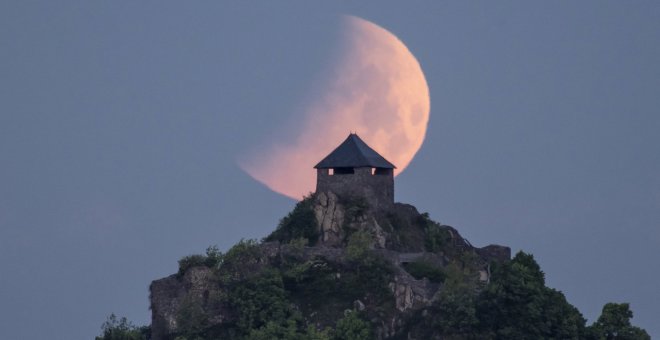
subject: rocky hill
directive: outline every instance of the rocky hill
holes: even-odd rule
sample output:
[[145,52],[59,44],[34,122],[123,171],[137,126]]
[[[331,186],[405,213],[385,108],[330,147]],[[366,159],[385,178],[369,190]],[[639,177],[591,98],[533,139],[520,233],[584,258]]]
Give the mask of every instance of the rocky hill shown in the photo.
[[[373,208],[365,201],[353,198],[346,200],[328,192],[315,194],[301,201],[289,215],[282,219],[276,230],[262,241],[242,241],[223,254],[211,246],[204,255],[193,255],[181,259],[179,273],[151,282],[150,295],[152,316],[151,335],[153,339],[485,339],[597,338],[594,327],[586,327],[584,317],[557,291],[546,287],[543,274],[531,255],[518,253],[512,261],[509,247],[495,245],[476,249],[452,227],[437,223],[411,205],[397,203],[385,210]],[[645,339],[643,331],[631,326],[631,334]]]

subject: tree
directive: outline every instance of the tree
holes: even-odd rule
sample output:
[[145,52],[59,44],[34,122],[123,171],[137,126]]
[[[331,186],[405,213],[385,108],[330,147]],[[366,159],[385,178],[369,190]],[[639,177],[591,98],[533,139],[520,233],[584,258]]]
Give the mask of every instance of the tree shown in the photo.
[[650,340],[650,337],[646,331],[636,326],[632,326],[630,320],[633,316],[633,313],[630,309],[628,303],[607,303],[603,308],[601,315],[595,323],[589,328],[591,339],[603,340]]
[[366,340],[371,339],[371,328],[368,322],[361,319],[356,311],[347,311],[344,317],[337,322],[334,337],[335,340]]
[[328,330],[322,331],[318,331],[315,327],[310,325],[307,329],[299,330],[295,319],[290,319],[284,324],[280,324],[273,322],[269,322],[261,328],[251,331],[247,337],[250,340],[269,340],[273,339],[290,340],[329,340]]
[[118,318],[115,314],[111,314],[102,325],[102,335],[94,338],[97,340],[146,340],[150,338],[150,328],[146,326],[139,327],[134,325],[124,317]]
[[433,327],[438,330],[444,335],[462,337],[468,337],[473,336],[477,328],[478,320],[476,316],[475,301],[475,287],[474,283],[464,278],[460,269],[453,265],[447,268],[448,273],[444,288],[439,295],[437,300],[433,305],[431,310],[434,316],[433,321]]
[[346,248],[346,253],[348,260],[364,264],[368,264],[371,256],[371,249],[374,242],[373,238],[369,232],[364,230],[359,230],[350,235]]
[[315,245],[320,235],[320,230],[313,211],[314,195],[309,195],[296,204],[295,208],[285,217],[280,222],[275,231],[265,238],[265,241],[278,241],[282,243],[287,243],[294,239],[301,238],[307,239],[310,245]]
[[510,262],[494,267],[492,281],[480,295],[477,304],[477,315],[482,331],[490,336],[505,339],[534,339],[551,338],[576,339],[584,337],[585,320],[576,308],[568,303],[561,292],[546,287],[543,273],[531,254],[519,252]]

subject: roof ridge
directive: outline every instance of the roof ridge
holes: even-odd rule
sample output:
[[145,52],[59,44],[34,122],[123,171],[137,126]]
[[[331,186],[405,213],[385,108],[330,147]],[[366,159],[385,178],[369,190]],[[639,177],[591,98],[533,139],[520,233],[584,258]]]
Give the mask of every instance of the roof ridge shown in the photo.
[[364,167],[391,168],[396,168],[393,164],[388,161],[366,143],[355,133],[351,133],[344,141],[327,156],[314,167],[315,168]]

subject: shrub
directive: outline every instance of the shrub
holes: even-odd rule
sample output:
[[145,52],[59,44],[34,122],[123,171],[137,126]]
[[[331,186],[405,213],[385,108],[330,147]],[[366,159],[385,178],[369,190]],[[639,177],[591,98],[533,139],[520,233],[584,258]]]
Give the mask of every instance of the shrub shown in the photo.
[[252,239],[245,240],[241,239],[240,241],[227,251],[227,252],[223,257],[223,264],[241,264],[252,263],[259,260],[259,256],[260,254],[257,241]]
[[253,340],[270,340],[274,339],[289,340],[330,340],[329,330],[320,331],[311,325],[305,329],[300,329],[297,324],[296,320],[290,319],[284,324],[280,324],[273,322],[269,322],[264,326],[258,329],[250,331],[250,332],[246,339]]
[[346,257],[350,261],[354,271],[347,272],[343,279],[345,287],[342,289],[348,292],[352,292],[370,295],[379,302],[392,296],[388,288],[389,279],[394,271],[391,263],[371,249],[373,244],[373,239],[370,233],[364,230],[360,230],[353,233],[349,238],[346,250]]
[[249,334],[251,330],[258,329],[266,325],[270,322],[280,325],[286,324],[288,319],[294,316],[291,305],[286,296],[281,275],[276,269],[267,269],[258,275],[247,280],[236,283],[230,287],[228,294],[228,300],[229,304],[237,316],[236,326],[241,333],[245,334]]
[[250,239],[246,240],[242,239],[224,254],[220,268],[218,272],[221,275],[220,280],[226,282],[243,278],[250,276],[260,268],[260,263],[263,259],[260,252],[259,243],[255,240]]
[[343,196],[339,198],[339,202],[345,209],[345,221],[348,222],[355,221],[359,217],[365,214],[369,208],[369,204],[365,198],[360,196]]
[[177,331],[178,335],[187,340],[191,340],[205,337],[204,333],[209,323],[209,317],[203,308],[201,299],[194,295],[189,293],[183,300],[176,316],[177,326],[178,327]]
[[115,314],[111,314],[102,325],[102,335],[95,337],[95,340],[146,340],[150,338],[150,327],[144,326],[139,327],[134,325],[124,317],[118,318]]
[[223,263],[224,255],[218,250],[217,246],[209,246],[206,250],[206,255],[197,254],[186,256],[182,258],[178,261],[179,265],[178,275],[181,276],[189,269],[193,267],[200,266],[205,266],[209,268],[217,269]]
[[369,256],[370,251],[374,241],[371,235],[366,230],[360,230],[350,235],[346,249],[347,258],[351,261],[360,262],[364,262]]
[[205,265],[210,268],[219,268],[223,261],[224,257],[223,252],[219,251],[218,247],[214,245],[215,246],[209,246],[206,250],[206,256]]
[[337,340],[364,340],[371,339],[371,328],[369,323],[361,319],[356,311],[350,310],[346,312],[344,317],[337,322],[335,330],[334,339]]
[[304,253],[305,247],[307,247],[309,243],[309,240],[305,238],[297,238],[290,241],[289,244],[291,252],[292,255],[298,257],[302,256]]
[[285,217],[279,222],[277,229],[264,239],[266,241],[278,241],[281,243],[287,243],[295,239],[302,238],[306,238],[311,246],[315,245],[320,235],[319,228],[312,207],[315,196],[311,195],[297,203],[294,209]]
[[632,325],[630,321],[634,314],[630,309],[628,303],[607,303],[603,308],[601,314],[596,322],[588,328],[590,338],[595,339],[614,339],[647,340],[651,339],[648,333],[643,329]]
[[480,294],[477,299],[476,314],[482,329],[498,338],[534,339],[549,338],[569,339],[584,338],[585,320],[576,308],[568,303],[562,293],[545,286],[544,275],[532,255],[520,252],[509,262],[494,266],[492,273],[491,282]]
[[189,269],[193,267],[200,266],[206,266],[206,258],[204,255],[197,254],[193,255],[185,256],[178,261],[179,267],[178,275],[181,276]]
[[425,232],[426,236],[425,241],[425,249],[430,252],[437,252],[443,249],[447,244],[450,239],[450,236],[446,229],[444,229],[439,225],[427,218],[426,223]]

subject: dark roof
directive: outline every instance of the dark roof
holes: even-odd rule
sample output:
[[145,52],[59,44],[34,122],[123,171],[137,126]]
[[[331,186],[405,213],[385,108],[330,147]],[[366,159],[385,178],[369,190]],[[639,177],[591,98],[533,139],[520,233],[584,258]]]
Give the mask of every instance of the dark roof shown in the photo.
[[396,168],[393,164],[388,161],[370,147],[361,139],[357,135],[351,133],[346,140],[314,167],[318,169],[325,168],[331,168],[350,167],[354,168],[361,167],[390,168]]

